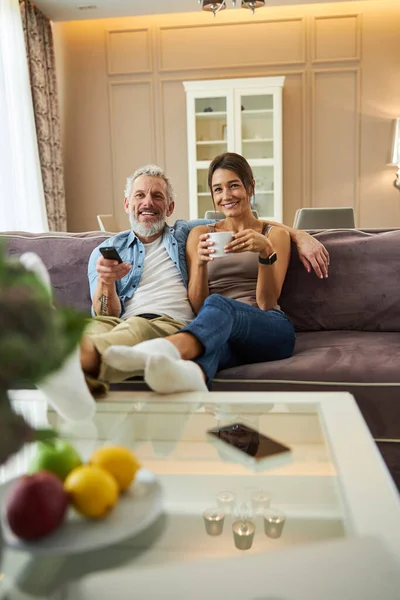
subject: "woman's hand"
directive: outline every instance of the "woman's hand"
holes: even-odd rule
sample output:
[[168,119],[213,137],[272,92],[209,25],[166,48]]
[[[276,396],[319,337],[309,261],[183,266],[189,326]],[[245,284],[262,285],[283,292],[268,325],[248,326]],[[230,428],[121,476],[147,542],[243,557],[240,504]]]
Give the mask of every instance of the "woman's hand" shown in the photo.
[[197,249],[197,262],[198,266],[205,266],[209,262],[213,260],[212,254],[215,252],[214,246],[214,242],[209,238],[209,233],[200,234]]
[[235,234],[233,241],[225,246],[225,251],[228,253],[237,253],[250,251],[252,252],[261,253],[264,258],[265,258],[275,251],[269,239],[262,234],[250,229],[246,229]]

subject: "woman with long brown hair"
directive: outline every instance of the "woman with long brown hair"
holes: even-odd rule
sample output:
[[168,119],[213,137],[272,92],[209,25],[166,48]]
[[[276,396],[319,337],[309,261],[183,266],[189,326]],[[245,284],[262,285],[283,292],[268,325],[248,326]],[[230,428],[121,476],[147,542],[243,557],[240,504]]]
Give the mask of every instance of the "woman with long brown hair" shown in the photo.
[[[208,182],[216,209],[225,214],[225,219],[210,225],[197,226],[190,232],[187,243],[187,259],[189,271],[188,296],[197,318],[179,332],[158,341],[153,351],[154,340],[137,345],[134,349],[135,353],[148,354],[145,369],[145,380],[153,390],[162,393],[207,389],[206,385],[218,370],[238,365],[289,358],[294,350],[295,336],[293,325],[279,307],[278,301],[290,259],[290,235],[283,227],[275,227],[253,216],[250,201],[255,189],[255,180],[250,166],[242,156],[231,152],[215,157],[209,168]],[[214,243],[209,236],[213,232],[233,232],[233,240],[225,246],[225,257],[215,259]]]

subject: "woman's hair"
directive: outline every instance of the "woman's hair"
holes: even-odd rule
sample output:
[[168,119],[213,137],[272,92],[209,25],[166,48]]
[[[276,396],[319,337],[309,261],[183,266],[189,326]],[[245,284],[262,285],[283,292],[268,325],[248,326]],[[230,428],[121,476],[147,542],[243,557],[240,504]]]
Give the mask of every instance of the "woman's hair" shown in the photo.
[[212,179],[214,172],[218,169],[224,169],[232,171],[236,173],[250,196],[254,193],[254,176],[251,167],[245,158],[238,154],[230,152],[226,152],[214,158],[209,167],[208,174],[208,184],[213,198],[212,183]]

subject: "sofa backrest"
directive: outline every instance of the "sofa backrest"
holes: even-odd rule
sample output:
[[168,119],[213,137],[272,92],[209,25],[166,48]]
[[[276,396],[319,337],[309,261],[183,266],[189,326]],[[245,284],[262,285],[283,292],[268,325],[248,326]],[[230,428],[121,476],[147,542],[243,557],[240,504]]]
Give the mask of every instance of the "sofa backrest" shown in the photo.
[[299,259],[296,249],[292,246],[292,253],[289,267],[280,299],[280,305],[292,320],[297,330],[309,331],[330,330],[400,331],[400,229],[372,230],[327,230],[313,233],[328,249],[330,257],[329,279],[320,280],[314,273],[308,274]]
[[22,232],[8,232],[0,234],[0,240],[5,240],[8,254],[13,255],[19,255],[25,252],[34,252],[40,256],[49,272],[57,302],[66,306],[72,306],[89,315],[91,304],[87,272],[88,260],[93,249],[112,234],[95,231],[83,233],[47,233],[37,234]]
[[[400,331],[400,229],[385,230],[331,230],[312,232],[328,249],[331,261],[328,279],[320,280],[313,272],[308,274],[299,259],[296,248],[293,244],[290,263],[279,304],[292,320],[297,330],[307,331],[332,330]],[[58,303],[73,306],[89,315],[91,305],[87,275],[87,264],[92,250],[111,235],[103,232],[34,234],[20,232],[0,234],[0,239],[6,239],[9,254],[19,254],[30,251],[35,252],[40,256],[49,271]]]

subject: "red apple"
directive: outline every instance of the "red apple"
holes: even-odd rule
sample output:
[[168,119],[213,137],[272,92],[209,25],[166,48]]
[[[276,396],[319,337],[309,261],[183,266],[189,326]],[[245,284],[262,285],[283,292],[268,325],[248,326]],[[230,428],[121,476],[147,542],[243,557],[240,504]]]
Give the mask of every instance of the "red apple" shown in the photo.
[[6,514],[9,526],[15,535],[20,538],[29,541],[41,538],[49,534],[59,527],[63,521],[68,507],[68,496],[60,479],[51,473],[44,471],[30,475],[25,475],[18,479],[10,489],[5,500]]

